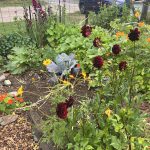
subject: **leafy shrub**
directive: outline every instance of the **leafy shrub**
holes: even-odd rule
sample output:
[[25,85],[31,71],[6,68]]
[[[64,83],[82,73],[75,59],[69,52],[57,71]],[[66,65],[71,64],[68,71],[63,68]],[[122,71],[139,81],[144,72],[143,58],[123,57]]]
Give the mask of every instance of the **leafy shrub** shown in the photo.
[[26,71],[27,69],[40,67],[41,66],[41,62],[50,55],[51,55],[52,58],[54,55],[51,50],[42,48],[40,49],[35,48],[37,47],[14,47],[12,50],[12,51],[11,55],[8,55],[8,59],[9,59],[7,66],[6,64],[6,69],[10,71],[11,71],[12,74],[20,74]]
[[92,13],[89,14],[89,20],[90,24],[99,26],[103,28],[110,29],[110,22],[116,20],[114,19],[120,18],[120,22],[127,22],[131,21],[130,11],[129,8],[128,8],[125,6],[121,8],[117,7],[119,6],[113,5],[112,6],[106,7],[107,6],[101,7],[99,14],[98,12],[98,14]]
[[[57,146],[63,149],[76,149],[74,150],[83,149],[92,149],[101,150],[106,149],[110,150],[117,149],[115,150],[130,149],[128,150],[137,149],[146,149],[150,142],[144,131],[145,119],[148,115],[143,115],[139,109],[144,100],[149,100],[150,83],[148,79],[150,71],[148,64],[150,60],[149,45],[149,31],[150,26],[148,25],[136,23],[132,24],[118,23],[117,20],[110,24],[113,30],[112,34],[100,27],[95,27],[93,28],[87,25],[81,28],[80,35],[76,37],[79,33],[75,33],[74,37],[75,37],[79,40],[78,42],[73,38],[67,43],[65,43],[64,39],[59,36],[59,40],[58,45],[54,45],[57,52],[67,49],[61,49],[65,45],[67,47],[73,46],[72,50],[76,55],[83,70],[89,75],[89,79],[88,79],[90,86],[96,87],[96,97],[91,99],[87,98],[83,99],[78,95],[75,96],[79,98],[79,105],[75,105],[71,109],[68,105],[68,101],[65,97],[70,94],[58,93],[58,89],[55,91],[50,91],[50,94],[46,98],[50,97],[53,108],[51,110],[52,116],[46,121],[43,129],[44,131],[44,141],[52,140]],[[72,89],[67,91],[69,92],[73,90],[73,86]],[[63,31],[67,31],[66,27]],[[69,39],[67,36],[65,39]]]
[[[56,115],[52,116],[45,122],[43,130],[44,130],[43,141],[47,142],[51,139],[59,148],[71,150],[73,149],[76,150],[82,149],[91,150],[115,149],[117,150],[128,149],[131,145],[138,149],[143,148],[148,145],[148,139],[140,136],[143,135],[143,124],[142,117],[138,111],[131,108],[125,107],[120,108],[116,113],[113,108],[109,109],[110,105],[103,100],[97,98],[89,100],[88,99],[80,100],[80,106],[76,106],[72,108],[68,109],[68,115],[67,119],[61,119]],[[55,109],[51,112],[55,114]]]
[[11,54],[12,51],[11,51],[13,47],[17,46],[19,47],[24,45],[28,46],[33,44],[32,40],[30,40],[32,39],[26,36],[23,36],[19,34],[15,33],[14,33],[12,34],[5,35],[0,37],[0,54],[3,58],[7,58],[8,55]]

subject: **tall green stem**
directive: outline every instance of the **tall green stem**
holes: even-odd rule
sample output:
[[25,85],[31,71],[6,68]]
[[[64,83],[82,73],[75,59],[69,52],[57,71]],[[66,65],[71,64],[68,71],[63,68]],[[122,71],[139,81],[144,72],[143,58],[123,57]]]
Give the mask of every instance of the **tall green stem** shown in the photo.
[[134,87],[133,83],[135,72],[135,61],[136,57],[135,52],[135,40],[134,42],[133,55],[133,66],[131,74],[131,79],[129,93],[129,106],[131,104],[133,96],[133,87],[134,89],[133,85]]

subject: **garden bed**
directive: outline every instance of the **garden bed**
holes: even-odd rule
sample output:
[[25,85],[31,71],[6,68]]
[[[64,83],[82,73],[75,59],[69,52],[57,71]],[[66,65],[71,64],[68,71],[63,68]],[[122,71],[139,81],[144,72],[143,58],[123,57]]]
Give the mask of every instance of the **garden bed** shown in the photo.
[[[1,126],[1,135],[0,139],[1,147],[4,148],[21,148],[25,147],[25,148],[38,150],[39,149],[39,145],[38,143],[42,136],[42,131],[40,128],[41,123],[50,115],[51,106],[51,102],[50,100],[40,103],[43,104],[36,107],[32,107],[29,111],[25,111],[21,110],[15,112],[19,115],[19,116],[17,120],[5,126]],[[14,91],[16,91],[22,84],[24,88],[24,100],[27,102],[36,103],[40,98],[46,94],[48,94],[48,90],[51,85],[49,82],[49,75],[47,74],[35,71],[29,71],[24,74],[18,76],[14,75],[10,75],[6,78],[11,81],[12,85],[10,86],[2,86],[1,84],[0,93],[8,93]],[[75,87],[75,91],[74,95],[76,102],[74,102],[78,105],[80,101],[80,96],[83,97],[88,97],[92,98],[95,94],[94,95],[94,90],[89,90],[87,84],[83,82],[81,83]],[[141,112],[144,113],[150,114],[150,106],[149,102],[143,102],[139,109],[141,109]],[[45,144],[47,143],[40,143],[40,149],[46,150],[50,149],[53,150],[57,150],[57,148],[51,143]],[[147,118],[147,125],[148,125],[146,130],[147,134],[149,133],[150,123],[150,118]],[[19,136],[17,135],[19,132]],[[14,136],[9,136],[12,135]],[[23,143],[25,144],[20,144]]]

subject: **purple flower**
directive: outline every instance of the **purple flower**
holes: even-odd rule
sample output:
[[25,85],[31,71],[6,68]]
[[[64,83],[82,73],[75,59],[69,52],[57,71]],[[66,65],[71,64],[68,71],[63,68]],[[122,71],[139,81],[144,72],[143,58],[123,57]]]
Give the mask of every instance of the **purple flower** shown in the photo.
[[81,29],[81,32],[84,37],[89,37],[92,31],[92,27],[88,25],[84,25]]
[[115,44],[112,48],[112,52],[116,55],[120,53],[121,51],[121,49],[119,45],[117,44]]
[[58,104],[56,110],[57,116],[62,119],[66,119],[67,117],[68,112],[67,109],[67,103],[63,102],[62,102]]
[[140,32],[138,29],[138,28],[133,29],[135,30],[130,30],[130,34],[129,32],[128,36],[131,41],[135,41],[139,40]]
[[95,58],[94,56],[93,62],[93,66],[96,68],[100,69],[103,65],[104,61],[103,63],[103,58],[100,56],[96,56]]
[[121,71],[125,70],[127,66],[127,62],[125,61],[121,61],[119,64],[119,70]]

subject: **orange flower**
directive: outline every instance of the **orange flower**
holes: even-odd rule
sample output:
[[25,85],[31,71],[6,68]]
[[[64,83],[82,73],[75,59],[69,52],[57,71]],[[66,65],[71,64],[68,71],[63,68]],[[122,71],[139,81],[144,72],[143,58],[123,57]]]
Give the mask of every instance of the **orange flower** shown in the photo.
[[24,102],[23,98],[15,97],[14,96],[15,100],[16,100],[20,102],[20,103]]
[[150,38],[147,38],[147,42],[149,42],[150,44]]
[[125,35],[124,32],[116,32],[116,36],[117,38]]
[[77,68],[80,68],[80,64],[77,64]]
[[139,18],[140,16],[140,14],[137,10],[134,15],[135,15],[136,18]]
[[2,102],[7,96],[7,94],[4,94],[0,95],[0,102]]
[[145,25],[144,22],[139,22],[138,25],[140,27],[144,26]]
[[11,105],[13,102],[12,98],[11,100],[10,98],[7,103]]

